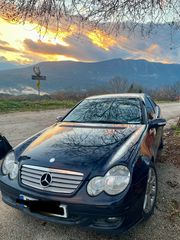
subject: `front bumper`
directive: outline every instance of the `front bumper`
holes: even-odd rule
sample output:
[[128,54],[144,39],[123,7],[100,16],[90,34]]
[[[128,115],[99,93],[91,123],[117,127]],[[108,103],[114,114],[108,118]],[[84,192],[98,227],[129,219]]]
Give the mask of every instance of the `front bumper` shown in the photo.
[[[11,186],[0,180],[0,187],[2,194],[2,198],[5,203],[26,213],[30,215],[38,218],[43,220],[57,223],[73,225],[79,225],[85,227],[92,228],[98,230],[118,232],[123,232],[127,230],[138,222],[142,219],[142,209],[144,194],[145,189],[143,187],[145,184],[146,179],[145,178],[138,183],[138,186],[134,186],[133,192],[137,188],[139,192],[138,193],[132,192],[135,196],[128,204],[124,204],[124,196],[114,203],[112,201],[108,203],[102,204],[103,200],[99,202],[95,202],[95,198],[91,198],[91,201],[84,201],[83,199],[74,197],[70,198],[66,197],[49,196],[48,194],[44,194],[24,188],[22,188],[17,182],[16,186]],[[48,213],[41,213],[32,211],[29,207],[26,207],[18,202],[22,194],[30,198],[33,198],[42,201],[58,202],[63,205],[67,206],[68,217],[64,218]],[[16,183],[11,181],[12,185]]]

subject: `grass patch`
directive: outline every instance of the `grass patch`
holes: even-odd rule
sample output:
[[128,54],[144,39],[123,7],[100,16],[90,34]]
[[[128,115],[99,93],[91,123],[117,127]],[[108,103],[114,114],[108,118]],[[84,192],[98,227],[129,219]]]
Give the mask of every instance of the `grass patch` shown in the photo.
[[155,99],[153,100],[157,103],[155,104],[168,104],[175,103],[179,103],[179,101],[175,100],[159,100]]
[[165,103],[172,103],[177,101],[164,100],[156,100],[155,98],[155,102],[158,104]]
[[0,113],[16,112],[31,111],[48,110],[52,109],[65,108],[72,108],[77,102],[73,100],[41,100],[42,99],[38,100],[0,100]]
[[177,136],[178,135],[179,137],[180,133],[180,127],[176,125],[173,125],[172,128],[175,132]]
[[179,218],[180,220],[180,207],[178,201],[174,199],[173,198],[170,202],[170,212],[168,216],[168,218],[172,221],[173,221],[177,218]]

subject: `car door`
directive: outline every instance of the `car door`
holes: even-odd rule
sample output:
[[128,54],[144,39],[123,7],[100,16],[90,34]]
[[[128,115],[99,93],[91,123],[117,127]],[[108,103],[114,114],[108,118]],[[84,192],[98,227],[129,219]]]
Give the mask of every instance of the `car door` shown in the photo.
[[[157,109],[157,105],[153,104],[153,103],[150,97],[145,97],[145,104],[147,112],[149,122],[150,121],[160,117],[160,112],[158,108]],[[154,155],[155,159],[156,158],[157,154],[161,139],[162,135],[162,127],[157,127],[159,128],[150,129],[149,132],[150,130],[149,134],[153,136],[152,148]]]
[[[155,103],[152,99],[153,98],[148,97],[148,98],[152,105],[154,109],[155,113],[155,118],[158,119],[156,118],[160,118],[162,117],[161,115],[161,111],[160,107],[156,104]],[[158,151],[160,144],[162,140],[163,132],[163,125],[162,127],[158,127],[157,132],[157,151]]]

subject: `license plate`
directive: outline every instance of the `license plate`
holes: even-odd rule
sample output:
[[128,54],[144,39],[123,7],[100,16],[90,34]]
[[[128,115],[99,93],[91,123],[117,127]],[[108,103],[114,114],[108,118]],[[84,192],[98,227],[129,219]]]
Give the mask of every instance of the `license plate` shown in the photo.
[[68,216],[67,209],[67,205],[63,204],[58,204],[57,202],[47,201],[41,201],[37,199],[26,196],[22,194],[19,195],[19,200],[20,206],[27,208],[28,208],[32,211],[31,212],[39,213],[44,215],[53,216],[64,218],[67,218]]
[[26,206],[25,201],[38,201],[38,199],[32,198],[28,196],[26,196],[22,194],[19,195],[19,200],[22,200],[24,202],[19,204],[23,207],[27,207],[27,204]]
[[19,197],[20,200],[28,201],[26,200],[33,201],[38,201],[38,199],[32,198],[28,196],[26,196],[22,194],[20,194]]

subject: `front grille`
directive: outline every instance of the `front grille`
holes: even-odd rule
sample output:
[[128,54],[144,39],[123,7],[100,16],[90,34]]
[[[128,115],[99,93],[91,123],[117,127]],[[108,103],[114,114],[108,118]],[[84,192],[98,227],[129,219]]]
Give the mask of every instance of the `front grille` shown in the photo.
[[[81,183],[83,179],[84,175],[83,173],[65,170],[55,169],[36,166],[30,165],[22,165],[21,172],[20,170],[20,175],[21,183],[28,186],[45,191],[52,192],[60,193],[71,194],[76,190]],[[43,186],[42,183],[43,176],[47,174],[50,175],[51,179],[48,186]]]

